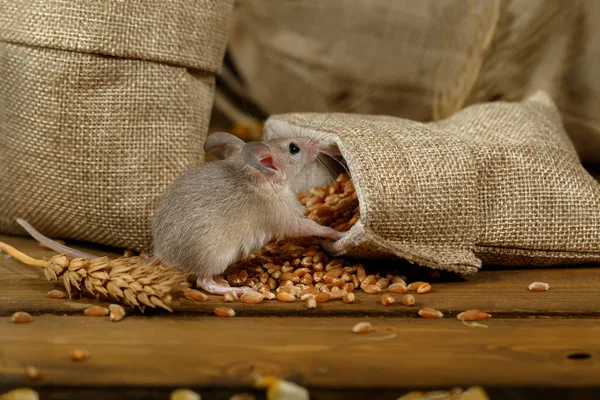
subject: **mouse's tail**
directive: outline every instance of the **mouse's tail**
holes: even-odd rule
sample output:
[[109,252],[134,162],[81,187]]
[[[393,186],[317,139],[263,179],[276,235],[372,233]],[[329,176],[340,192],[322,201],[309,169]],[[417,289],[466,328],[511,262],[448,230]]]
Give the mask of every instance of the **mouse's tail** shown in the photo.
[[25,220],[18,218],[15,220],[35,239],[39,242],[55,251],[59,253],[64,254],[72,258],[84,258],[93,259],[98,258],[97,256],[76,250],[69,247],[61,244],[45,236],[39,232]]

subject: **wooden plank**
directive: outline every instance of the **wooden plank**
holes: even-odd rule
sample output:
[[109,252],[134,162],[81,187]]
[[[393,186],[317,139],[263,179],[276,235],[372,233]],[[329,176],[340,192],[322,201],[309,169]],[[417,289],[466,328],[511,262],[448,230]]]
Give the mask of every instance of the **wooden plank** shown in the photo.
[[[398,302],[390,306],[382,306],[379,295],[370,295],[357,291],[357,303],[349,305],[336,301],[320,304],[317,310],[307,310],[303,302],[283,303],[276,301],[265,301],[258,305],[248,305],[237,302],[232,306],[243,316],[382,316],[415,317],[419,307],[432,307],[443,311],[449,315],[454,315],[466,309],[477,308],[491,312],[497,317],[561,316],[600,317],[600,267],[579,268],[572,268],[482,271],[470,277],[434,282],[432,292],[417,296],[417,306],[413,308],[404,307]],[[47,282],[39,269],[26,266],[15,260],[0,260],[0,315],[9,315],[16,311],[25,310],[34,313],[79,314],[89,305],[98,303],[95,299],[65,300],[49,300],[46,293],[55,288],[61,288],[60,284]],[[215,306],[222,305],[222,297],[212,295],[209,301],[202,303],[193,303],[184,299],[175,308],[175,314],[211,314]],[[22,238],[0,237],[20,248],[24,248],[35,257],[51,257],[54,253],[40,248],[35,242]],[[536,293],[528,291],[527,286],[534,281],[546,281],[552,288],[547,292]],[[93,249],[97,254],[101,254],[100,249]],[[149,310],[150,315],[158,314]],[[169,313],[157,312],[162,315]]]
[[[104,400],[108,399],[129,400],[164,400],[169,399],[170,393],[178,387],[161,386],[151,387],[61,387],[46,386],[36,388],[42,400]],[[597,400],[600,396],[600,389],[594,388],[578,388],[574,389],[564,388],[494,388],[486,387],[485,392],[490,400],[523,400],[527,399],[536,400],[540,399],[547,400]],[[395,400],[402,395],[413,391],[404,389],[391,389],[371,388],[365,389],[321,388],[315,387],[310,389],[310,399],[315,400],[373,400]],[[192,386],[191,388],[201,394],[203,400],[229,400],[233,395],[241,393],[240,389],[228,388],[209,388]],[[244,393],[251,393],[259,400],[265,400],[264,392],[258,391],[244,390]],[[451,388],[436,388],[440,390],[447,390]],[[0,388],[0,394],[4,390]]]
[[[118,323],[111,323],[107,318],[40,316],[28,325],[13,325],[7,317],[0,318],[0,385],[29,385],[22,373],[27,364],[37,366],[43,378],[38,384],[58,386],[181,386],[246,388],[251,371],[290,378],[310,387],[329,388],[398,388],[467,386],[476,384],[495,387],[510,386],[583,387],[600,385],[600,324],[597,320],[577,319],[488,320],[488,328],[470,328],[453,319],[434,320],[386,318],[369,318],[377,331],[367,334],[353,334],[350,328],[363,318],[253,318],[185,317],[155,318],[129,317]],[[89,351],[90,359],[78,363],[71,360],[68,353],[76,347]],[[580,358],[568,358],[573,354],[581,354]]]

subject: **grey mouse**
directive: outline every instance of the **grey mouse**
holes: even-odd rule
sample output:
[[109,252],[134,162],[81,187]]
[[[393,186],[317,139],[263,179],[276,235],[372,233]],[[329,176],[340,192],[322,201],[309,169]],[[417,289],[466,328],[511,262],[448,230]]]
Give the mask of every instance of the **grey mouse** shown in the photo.
[[217,132],[209,136],[204,145],[205,152],[216,156],[219,160],[188,171],[167,188],[161,199],[155,214],[153,224],[154,255],[166,266],[176,266],[197,276],[197,286],[212,294],[220,295],[230,292],[241,294],[249,288],[221,286],[215,283],[214,277],[224,272],[229,265],[257,250],[274,237],[291,236],[316,236],[333,240],[341,239],[345,234],[328,227],[322,226],[304,216],[304,210],[290,187],[290,183],[306,165],[314,161],[319,153],[319,142],[314,138],[290,138],[246,143],[231,134]]

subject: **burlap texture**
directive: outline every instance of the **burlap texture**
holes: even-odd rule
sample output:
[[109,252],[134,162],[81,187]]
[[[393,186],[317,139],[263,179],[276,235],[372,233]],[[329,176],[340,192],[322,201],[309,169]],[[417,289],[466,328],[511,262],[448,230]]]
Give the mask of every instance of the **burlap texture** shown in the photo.
[[337,255],[361,257],[400,257],[425,266],[468,274],[476,272],[482,264],[538,266],[600,262],[600,186],[582,167],[576,152],[562,126],[559,112],[547,94],[540,92],[524,102],[501,102],[470,106],[445,120],[423,123],[393,117],[338,113],[329,115],[305,113],[272,116],[266,123],[266,137],[312,135],[335,142],[347,163],[359,199],[361,218],[348,235],[329,249]]
[[331,0],[321,2],[264,0],[242,1],[235,7],[229,50],[250,96],[268,113],[345,111],[354,113],[391,115],[423,122],[444,118],[471,104],[500,100],[519,101],[541,90],[547,92],[557,104],[566,121],[567,130],[585,162],[600,162],[600,152],[588,150],[600,147],[600,91],[600,27],[600,7],[597,0],[444,0],[399,0],[395,1]]
[[0,232],[25,233],[15,222],[16,217],[24,218],[48,236],[75,239],[146,251],[150,245],[151,219],[159,196],[167,185],[189,167],[200,164],[212,106],[215,74],[219,71],[225,49],[232,0],[170,1],[59,1],[0,1]]

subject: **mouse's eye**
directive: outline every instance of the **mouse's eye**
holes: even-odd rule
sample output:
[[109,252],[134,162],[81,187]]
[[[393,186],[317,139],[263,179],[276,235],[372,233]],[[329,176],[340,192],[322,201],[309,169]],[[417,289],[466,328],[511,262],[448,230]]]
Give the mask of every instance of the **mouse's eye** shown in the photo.
[[290,143],[289,148],[291,154],[295,154],[299,152],[300,150],[300,148],[294,143]]

